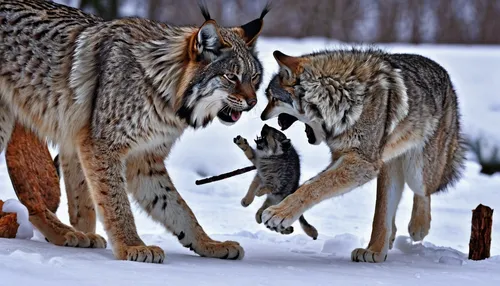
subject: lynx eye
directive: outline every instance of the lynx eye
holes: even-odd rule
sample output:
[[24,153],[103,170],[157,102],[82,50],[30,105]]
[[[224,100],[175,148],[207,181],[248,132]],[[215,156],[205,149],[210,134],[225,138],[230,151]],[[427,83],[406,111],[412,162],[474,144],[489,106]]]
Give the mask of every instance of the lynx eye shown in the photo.
[[238,77],[234,74],[224,74],[224,78],[229,81],[233,83],[235,83],[238,79]]

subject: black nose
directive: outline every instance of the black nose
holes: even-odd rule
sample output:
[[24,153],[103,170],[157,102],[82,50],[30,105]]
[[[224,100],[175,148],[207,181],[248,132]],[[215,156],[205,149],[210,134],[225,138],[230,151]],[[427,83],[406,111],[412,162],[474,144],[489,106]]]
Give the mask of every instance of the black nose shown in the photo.
[[246,101],[249,107],[254,107],[257,103],[257,99],[255,98],[249,98],[251,99],[247,99],[247,101]]

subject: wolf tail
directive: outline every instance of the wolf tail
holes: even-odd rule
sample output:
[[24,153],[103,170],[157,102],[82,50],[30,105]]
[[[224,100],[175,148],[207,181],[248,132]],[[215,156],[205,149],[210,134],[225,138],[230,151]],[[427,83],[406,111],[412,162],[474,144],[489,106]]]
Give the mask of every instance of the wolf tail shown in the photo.
[[318,232],[314,226],[313,226],[308,223],[303,215],[302,214],[299,218],[299,221],[302,228],[307,235],[313,238],[313,240],[316,240],[318,236]]

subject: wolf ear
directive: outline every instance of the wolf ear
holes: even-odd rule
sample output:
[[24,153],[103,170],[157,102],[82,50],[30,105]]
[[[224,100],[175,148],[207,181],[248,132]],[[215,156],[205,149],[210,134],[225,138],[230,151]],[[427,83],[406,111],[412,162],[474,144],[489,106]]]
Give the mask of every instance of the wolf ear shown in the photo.
[[207,20],[199,29],[196,36],[195,47],[198,56],[202,56],[206,60],[211,61],[215,59],[220,53],[221,48],[227,45],[223,40],[219,32],[219,28],[217,24],[214,20]]
[[262,30],[263,26],[263,19],[268,12],[269,12],[271,8],[270,6],[270,2],[268,2],[262,12],[259,18],[249,22],[239,27],[231,29],[235,32],[244,40],[248,47],[253,48],[255,45],[256,41]]
[[291,77],[299,72],[302,66],[303,61],[301,58],[297,57],[289,56],[283,53],[278,50],[273,51],[273,55],[275,59],[281,68],[285,69],[285,70],[288,74],[289,77]]

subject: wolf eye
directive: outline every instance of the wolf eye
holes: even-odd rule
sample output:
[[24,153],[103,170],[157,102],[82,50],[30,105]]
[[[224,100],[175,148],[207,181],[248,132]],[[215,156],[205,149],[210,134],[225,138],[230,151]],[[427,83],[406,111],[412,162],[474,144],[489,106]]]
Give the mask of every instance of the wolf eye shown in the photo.
[[239,79],[238,78],[235,74],[225,74],[224,77],[225,78],[229,81],[234,83],[235,82]]

